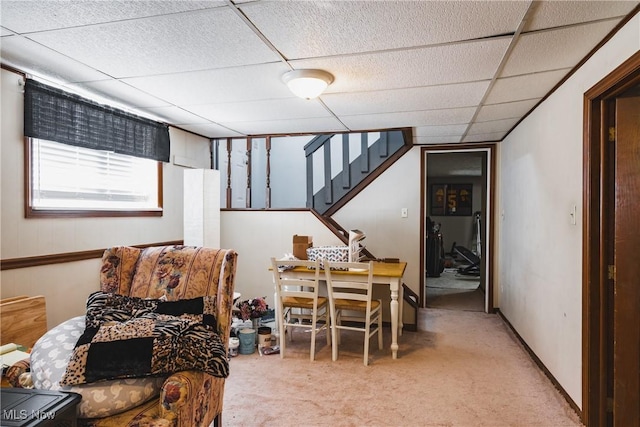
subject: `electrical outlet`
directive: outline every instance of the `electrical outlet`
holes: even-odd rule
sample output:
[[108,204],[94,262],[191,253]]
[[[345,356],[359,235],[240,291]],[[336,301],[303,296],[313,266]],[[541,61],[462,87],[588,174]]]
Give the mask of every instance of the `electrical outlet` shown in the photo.
[[403,218],[407,218],[408,216],[408,208],[402,208],[401,211],[401,217]]

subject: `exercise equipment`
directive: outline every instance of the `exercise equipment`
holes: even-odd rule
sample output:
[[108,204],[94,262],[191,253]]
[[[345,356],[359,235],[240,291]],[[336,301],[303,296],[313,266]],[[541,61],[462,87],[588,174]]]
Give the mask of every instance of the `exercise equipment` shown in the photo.
[[474,214],[474,219],[472,244],[476,251],[472,251],[465,247],[458,245],[454,242],[452,246],[451,253],[453,255],[459,256],[465,260],[468,265],[458,268],[458,274],[470,276],[480,276],[481,249],[482,245],[481,234],[481,212],[477,210]]
[[481,212],[477,210],[474,214],[474,226],[473,233],[474,237],[473,240],[472,247],[475,246],[475,254],[479,257],[483,256],[481,254],[482,250],[481,249],[482,245],[481,232]]
[[462,275],[473,276],[480,276],[480,264],[481,258],[468,249],[462,246],[456,245],[454,241],[453,248],[453,252],[463,258],[469,265],[462,267],[458,268],[458,273]]

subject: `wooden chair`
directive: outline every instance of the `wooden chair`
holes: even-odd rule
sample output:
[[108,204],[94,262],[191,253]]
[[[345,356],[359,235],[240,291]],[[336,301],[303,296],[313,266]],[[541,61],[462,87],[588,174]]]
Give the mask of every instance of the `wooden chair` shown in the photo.
[[[373,266],[371,262],[330,262],[325,260],[324,263],[326,280],[328,292],[331,317],[332,349],[332,361],[337,360],[340,341],[340,330],[347,330],[364,332],[364,365],[368,366],[369,346],[370,338],[377,333],[378,337],[378,349],[383,349],[382,324],[382,300],[372,300],[372,292]],[[363,277],[366,281],[353,281],[353,278],[340,273],[340,269],[357,269],[364,272]],[[347,324],[342,323],[347,320]]]
[[[320,275],[319,260],[314,261],[302,260],[277,260],[272,257],[271,263],[275,287],[275,295],[277,308],[276,313],[280,338],[280,356],[284,357],[286,342],[285,336],[288,330],[291,341],[294,328],[311,329],[310,361],[315,360],[315,344],[317,331],[326,329],[327,345],[330,345],[328,298],[318,295],[320,283]],[[282,275],[283,269],[301,267],[310,269],[314,277],[308,279],[290,278]],[[318,326],[318,319],[324,317],[324,323]]]

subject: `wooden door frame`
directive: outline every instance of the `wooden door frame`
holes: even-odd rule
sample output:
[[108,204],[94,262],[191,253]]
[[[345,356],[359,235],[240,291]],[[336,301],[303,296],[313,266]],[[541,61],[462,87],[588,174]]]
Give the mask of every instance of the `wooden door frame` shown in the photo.
[[497,147],[495,143],[485,144],[456,144],[455,148],[450,145],[433,145],[421,147],[421,180],[420,211],[421,215],[420,230],[421,241],[420,246],[421,271],[420,278],[420,307],[426,307],[425,277],[426,269],[424,261],[426,252],[424,235],[426,237],[425,222],[426,214],[427,174],[427,156],[429,152],[440,152],[463,153],[473,151],[487,151],[486,190],[483,203],[486,208],[485,217],[487,234],[483,242],[483,255],[481,259],[484,268],[485,288],[486,293],[484,310],[489,313],[495,313],[494,296],[494,271],[495,257],[494,225],[495,187],[496,177]]
[[628,89],[640,83],[640,51],[633,55],[585,93],[584,98],[583,157],[584,162],[583,177],[583,246],[582,285],[583,289],[582,302],[583,306],[582,327],[582,357],[583,361],[582,378],[582,421],[587,427],[606,425],[606,374],[606,369],[604,357],[605,345],[603,334],[605,326],[605,310],[602,292],[607,282],[607,261],[605,255],[606,245],[610,237],[606,232],[606,219],[609,206],[605,187],[606,179],[610,172],[606,160],[604,145],[608,138],[608,130],[602,128],[603,115],[606,109],[602,105],[608,100],[614,98]]

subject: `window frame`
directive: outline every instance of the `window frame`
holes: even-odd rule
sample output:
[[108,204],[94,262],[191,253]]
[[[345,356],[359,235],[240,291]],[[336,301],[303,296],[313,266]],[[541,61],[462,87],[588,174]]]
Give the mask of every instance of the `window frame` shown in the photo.
[[158,207],[154,209],[91,209],[37,209],[32,206],[32,170],[33,164],[32,137],[24,137],[24,206],[25,218],[71,218],[124,217],[163,217],[163,162],[157,161],[157,192]]

